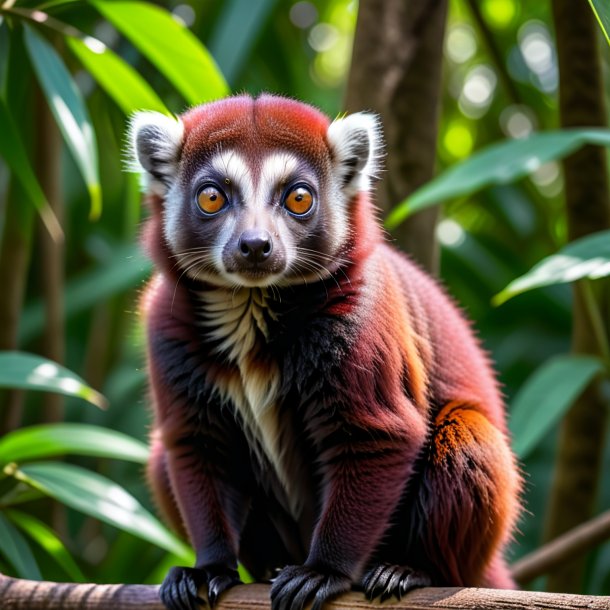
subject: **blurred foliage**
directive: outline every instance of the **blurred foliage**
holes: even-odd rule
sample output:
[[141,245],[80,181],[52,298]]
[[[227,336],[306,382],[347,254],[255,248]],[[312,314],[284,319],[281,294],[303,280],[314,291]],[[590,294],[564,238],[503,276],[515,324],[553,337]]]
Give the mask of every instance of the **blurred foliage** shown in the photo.
[[[278,92],[315,104],[332,116],[339,114],[357,12],[355,0],[254,0],[141,2],[4,0],[0,10],[0,228],[10,226],[10,210],[16,211],[30,259],[16,345],[1,348],[40,352],[44,320],[39,243],[26,211],[32,205],[56,241],[62,237],[37,178],[36,92],[40,86],[62,131],[61,178],[65,264],[65,366],[106,397],[110,407],[105,413],[88,407],[77,397],[66,399],[66,420],[83,428],[66,429],[62,423],[40,427],[40,393],[27,392],[19,430],[0,438],[0,571],[35,578],[89,580],[100,582],[157,582],[177,559],[165,550],[184,555],[188,551],[155,520],[141,471],[148,422],[142,335],[136,304],[151,266],[136,246],[142,216],[137,177],[124,171],[126,115],[140,106],[178,114],[192,104],[222,96],[228,91]],[[601,369],[607,376],[610,362],[569,359],[571,294],[568,285],[545,285],[494,307],[491,298],[566,244],[559,145],[555,144],[535,164],[513,165],[510,175],[458,191],[450,180],[442,198],[448,200],[437,233],[442,249],[442,280],[475,323],[496,364],[509,405],[516,408],[512,428],[526,475],[526,507],[512,551],[514,559],[540,545],[555,447],[557,422],[575,394]],[[525,148],[512,140],[558,128],[557,92],[558,74],[549,4],[508,0],[481,0],[478,20],[466,0],[452,0],[445,44],[444,96],[438,145],[438,173],[491,144],[508,138],[504,146]],[[590,560],[586,592],[610,594],[610,547],[605,545]],[[50,519],[46,496],[57,498],[69,507],[63,519]],[[597,260],[597,278],[609,273],[606,254],[591,250],[580,261]],[[592,1],[602,25],[609,23],[604,1]],[[606,476],[599,507],[610,507],[610,480]],[[14,373],[16,386],[26,384],[34,367]],[[481,169],[466,168],[466,177],[481,179]],[[27,453],[28,442],[42,445],[36,456]],[[6,417],[7,395],[1,394],[0,417]],[[69,456],[64,462],[40,461],[59,454]],[[515,160],[504,151],[495,164]],[[547,413],[549,395],[561,398]],[[604,71],[610,67],[610,55],[604,47]],[[561,282],[578,279],[566,270]],[[436,194],[425,204],[439,203]],[[604,468],[610,468],[610,450]]]

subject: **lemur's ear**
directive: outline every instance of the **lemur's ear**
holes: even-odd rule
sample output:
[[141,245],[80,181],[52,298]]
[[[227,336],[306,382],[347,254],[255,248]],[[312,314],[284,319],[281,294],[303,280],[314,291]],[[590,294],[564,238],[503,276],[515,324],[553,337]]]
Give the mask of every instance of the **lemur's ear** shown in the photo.
[[151,186],[161,187],[161,191],[165,192],[171,185],[175,176],[182,146],[184,131],[183,123],[178,119],[167,116],[157,112],[143,111],[135,114],[131,120],[129,130],[130,149],[131,157],[135,162],[132,167],[135,171],[145,170],[152,180]]
[[350,197],[360,191],[369,191],[380,167],[380,159],[382,155],[383,145],[381,127],[379,119],[374,113],[359,112],[337,119],[330,124],[327,134],[327,139],[332,152],[335,169],[341,179],[344,190]]

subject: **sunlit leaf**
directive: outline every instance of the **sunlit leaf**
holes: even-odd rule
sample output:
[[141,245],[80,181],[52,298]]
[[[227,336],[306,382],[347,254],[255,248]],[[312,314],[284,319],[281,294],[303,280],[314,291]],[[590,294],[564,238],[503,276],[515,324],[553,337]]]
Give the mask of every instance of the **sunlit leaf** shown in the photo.
[[86,580],[80,569],[62,542],[52,530],[45,524],[41,521],[23,512],[14,510],[7,510],[4,514],[14,523],[28,536],[33,540],[49,554],[58,565],[62,567],[68,576],[75,582],[85,582]]
[[14,568],[18,576],[29,579],[38,580],[42,579],[39,568],[27,542],[19,531],[0,512],[0,553]]
[[2,351],[0,355],[0,387],[48,391],[81,398],[101,408],[106,408],[106,400],[101,394],[90,387],[76,374],[48,359],[32,354],[15,351]]
[[15,175],[30,200],[39,211],[41,218],[54,241],[59,242],[63,241],[63,232],[57,219],[47,201],[29,161],[25,148],[18,130],[4,101],[0,99],[0,146],[0,154]]
[[146,464],[148,457],[148,448],[138,440],[119,432],[87,424],[65,423],[57,424],[45,424],[18,429],[0,438],[0,463],[19,462],[44,457],[70,454],[112,458]]
[[543,259],[524,275],[514,280],[498,294],[493,299],[494,304],[499,305],[516,295],[538,287],[571,282],[585,278],[592,279],[597,279],[610,276],[610,231],[602,231],[576,240],[568,244],[556,253]]
[[607,41],[610,45],[610,3],[606,0],[588,0],[591,6]]
[[89,37],[84,39],[69,37],[65,41],[84,66],[100,85],[115,101],[121,108],[126,115],[141,109],[155,110],[167,114],[168,110],[149,84],[134,69],[99,40]]
[[545,163],[562,158],[586,144],[610,146],[610,129],[566,129],[533,134],[527,138],[504,141],[494,144],[476,153],[466,160],[451,167],[416,191],[405,200],[392,209],[386,220],[386,227],[394,228],[413,213],[452,198],[470,195],[485,187],[495,184],[506,184],[522,178],[536,170]]
[[80,92],[61,58],[50,44],[29,27],[24,26],[26,45],[39,82],[45,94],[50,109],[82,175],[88,190],[91,202],[91,216],[96,219],[100,215],[102,202],[99,175],[97,146],[95,134],[89,114]]
[[189,104],[199,104],[223,97],[229,93],[228,87],[216,64],[207,50],[189,30],[173,18],[167,10],[149,3],[129,1],[109,2],[105,0],[95,0],[91,3],[154,64],[185,98]]
[[[132,244],[125,247],[118,248],[109,262],[90,271],[69,280],[65,289],[65,314],[68,318],[102,301],[106,301],[113,296],[139,286],[150,274],[152,267],[150,260],[143,254],[138,246]],[[40,300],[26,307],[20,321],[20,341],[26,343],[36,337],[42,330],[44,326],[44,303]]]
[[593,378],[596,375],[604,370],[603,361],[593,357],[576,355],[563,355],[552,359],[537,369],[522,387],[514,399],[510,413],[510,427],[513,438],[513,447],[519,459],[524,459],[537,445],[561,418]]
[[96,473],[74,465],[54,462],[25,464],[15,471],[14,476],[72,508],[110,524],[182,557],[190,557],[190,549],[172,534],[130,494],[119,485]]

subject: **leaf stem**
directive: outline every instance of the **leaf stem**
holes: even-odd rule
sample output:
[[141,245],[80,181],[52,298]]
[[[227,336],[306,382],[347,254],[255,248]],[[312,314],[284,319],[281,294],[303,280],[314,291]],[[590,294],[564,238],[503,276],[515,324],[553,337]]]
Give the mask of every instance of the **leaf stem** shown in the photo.
[[607,371],[610,372],[610,346],[608,339],[607,331],[592,287],[591,280],[585,278],[579,281],[577,285],[582,295],[589,320],[597,343]]

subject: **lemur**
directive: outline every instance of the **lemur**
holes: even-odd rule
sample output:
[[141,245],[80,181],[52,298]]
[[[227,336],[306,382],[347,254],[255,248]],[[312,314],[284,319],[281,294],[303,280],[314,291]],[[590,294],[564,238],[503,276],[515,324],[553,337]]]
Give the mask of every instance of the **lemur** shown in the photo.
[[242,95],[196,107],[176,119],[152,112],[139,112],[132,121],[129,141],[145,181],[149,210],[142,240],[157,269],[143,296],[154,419],[148,477],[159,507],[176,530],[187,535],[196,553],[195,567],[172,567],[160,588],[161,600],[172,610],[196,609],[201,590],[212,607],[222,592],[239,583],[238,560],[257,581],[271,580],[272,610],[301,610],[309,603],[319,610],[326,600],[355,586],[371,598],[400,597],[413,588],[430,585],[514,587],[503,553],[519,510],[519,473],[509,446],[503,403],[491,366],[468,322],[439,285],[406,256],[387,244],[370,194],[382,152],[381,124],[372,113],[356,113],[331,121],[321,112],[303,103],[270,95]]

